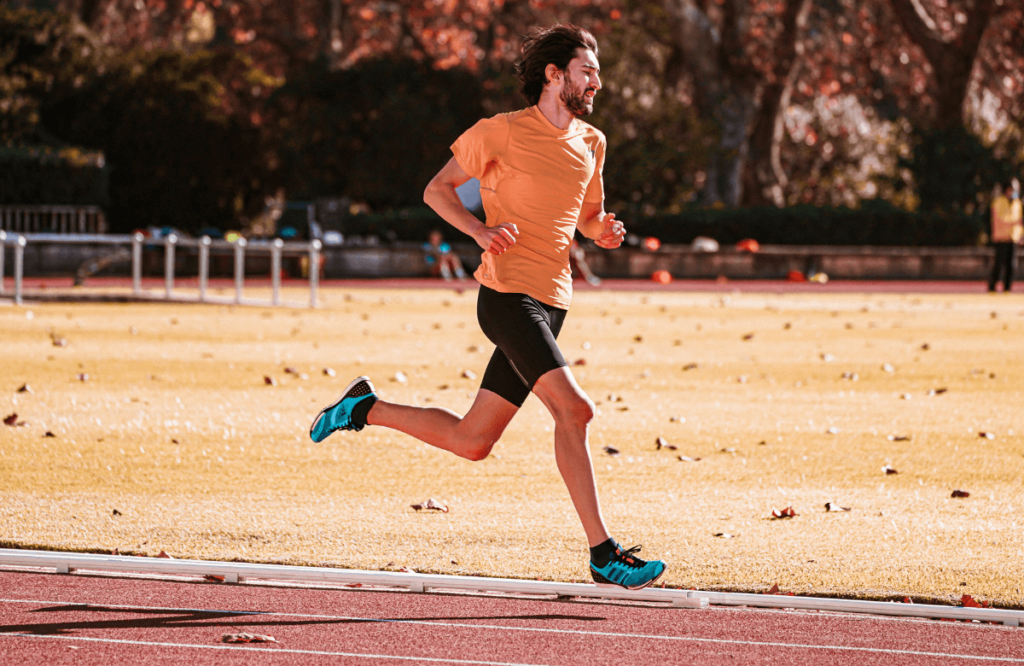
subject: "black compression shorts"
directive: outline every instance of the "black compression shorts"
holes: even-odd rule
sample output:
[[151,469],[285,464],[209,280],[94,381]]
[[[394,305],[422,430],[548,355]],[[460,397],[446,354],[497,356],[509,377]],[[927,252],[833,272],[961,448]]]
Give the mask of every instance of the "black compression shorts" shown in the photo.
[[518,407],[522,406],[538,379],[551,370],[568,365],[558,347],[556,341],[567,311],[540,302],[532,297],[519,293],[502,293],[481,285],[479,292],[477,307],[478,320],[483,332],[496,346],[482,380],[481,387],[495,393]]

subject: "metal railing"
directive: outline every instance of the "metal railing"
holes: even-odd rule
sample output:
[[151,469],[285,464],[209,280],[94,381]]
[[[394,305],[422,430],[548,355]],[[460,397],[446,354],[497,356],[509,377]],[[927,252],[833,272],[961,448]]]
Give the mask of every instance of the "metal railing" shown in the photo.
[[[281,298],[281,256],[308,256],[309,308],[318,307],[320,252],[322,245],[319,240],[286,243],[280,239],[269,241],[251,241],[241,238],[236,241],[216,240],[206,236],[197,239],[180,238],[173,233],[160,239],[147,239],[143,234],[121,235],[10,234],[0,229],[0,296],[5,295],[5,254],[3,250],[7,245],[13,248],[14,303],[21,306],[24,296],[24,255],[28,244],[96,244],[116,246],[131,246],[132,292],[134,296],[154,296],[153,292],[144,295],[142,284],[143,251],[146,245],[161,245],[164,250],[164,282],[163,297],[169,300],[191,300],[176,296],[175,254],[178,248],[196,248],[198,256],[198,302],[224,302],[219,299],[213,299],[208,295],[211,250],[228,251],[234,255],[234,303],[279,306],[283,304]],[[269,254],[271,261],[271,282],[272,296],[269,302],[243,298],[245,275],[245,260],[248,253]]]
[[0,230],[9,232],[34,233],[50,233],[73,234],[79,233],[94,234],[104,234],[106,230],[106,221],[102,210],[95,206],[6,206],[0,206]]

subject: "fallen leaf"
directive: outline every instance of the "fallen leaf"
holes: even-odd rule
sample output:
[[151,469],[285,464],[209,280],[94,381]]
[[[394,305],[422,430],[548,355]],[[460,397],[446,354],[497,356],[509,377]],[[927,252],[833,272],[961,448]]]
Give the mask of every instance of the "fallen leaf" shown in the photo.
[[734,538],[734,534],[720,532],[718,533],[714,533],[713,536],[716,537],[720,538],[729,539]]
[[742,340],[745,341],[749,341],[753,339],[755,335],[754,333],[747,333],[742,336]]
[[587,362],[584,358],[577,358],[573,363],[574,366],[585,366]]
[[826,434],[833,435],[837,434],[841,431],[836,427],[831,427],[826,430]]
[[685,371],[696,369],[700,366],[696,363],[692,362],[682,367],[682,370]]
[[834,502],[826,502],[825,507],[826,512],[848,512],[851,510],[849,507],[845,507],[841,506]]
[[451,564],[456,565],[458,565],[458,562],[455,560],[450,560]]
[[831,362],[835,360],[835,359],[834,355],[826,353],[821,353],[820,356],[821,360],[825,362]]
[[994,440],[996,436],[992,433],[988,432],[979,432],[979,437],[982,438],[990,440]]
[[156,556],[157,558],[170,559],[175,559],[164,551],[162,549],[159,554]]
[[760,446],[767,446],[767,444],[766,440],[762,440],[758,442],[759,447]]
[[68,343],[67,339],[62,337],[55,337],[51,336],[52,341],[52,345],[56,347],[67,347]]
[[52,432],[48,430],[44,433],[43,437],[46,438],[54,438],[57,436]]
[[225,634],[222,635],[222,642],[227,643],[261,643],[268,642],[279,643],[274,637],[267,635],[242,632],[243,633]]
[[852,381],[858,381],[859,377],[857,373],[851,372],[844,372],[842,375],[842,379]]
[[929,343],[923,343],[920,348],[920,349],[924,351],[928,351],[930,348],[930,347]]
[[933,389],[929,390],[928,395],[931,396],[940,395],[948,392],[948,388],[943,387],[941,388]]
[[912,399],[912,395],[908,393],[905,393],[901,394],[901,399],[906,400],[910,400]]
[[450,512],[447,506],[440,503],[429,497],[424,503],[414,504],[410,506],[416,511],[426,510],[431,511],[437,511],[446,513]]
[[8,416],[4,418],[4,424],[8,426],[12,426],[12,427],[16,425],[18,416],[17,413],[13,413]]
[[953,498],[966,498],[970,496],[970,492],[957,489],[952,491],[951,496]]
[[335,377],[337,375],[336,371],[332,368],[328,367],[324,367],[322,371],[323,375],[331,377]]
[[637,335],[635,336],[634,337],[634,341],[638,343],[643,342],[643,336],[641,335]]
[[615,456],[620,454],[620,451],[616,448],[609,445],[604,446],[602,450],[607,454],[611,456]]
[[207,574],[202,577],[206,580],[210,582],[221,582],[221,583],[225,581],[225,577],[211,574]]
[[111,555],[114,556],[120,556],[119,549],[116,548],[111,551]]
[[466,379],[475,380],[477,377],[476,373],[471,370],[467,369],[462,371],[461,377]]
[[792,518],[798,515],[791,506],[780,510],[776,508],[773,508],[770,519],[775,520]]
[[290,367],[285,367],[283,371],[287,374],[294,374],[298,375],[300,373],[299,372],[296,368],[288,366]]
[[696,462],[702,459],[699,457],[693,457],[682,455],[678,456],[678,460],[684,462]]
[[722,453],[736,454],[736,448],[734,447],[725,447],[719,450]]
[[912,436],[902,435],[890,435],[886,438],[890,441],[898,442],[901,441],[910,441]]
[[887,475],[894,475],[899,473],[897,470],[888,465],[884,465],[882,468],[883,473]]
[[399,568],[400,573],[401,572],[408,573],[416,573],[416,571],[415,570],[405,566]]
[[270,376],[264,376],[264,380],[265,384],[271,386],[275,387],[279,384],[278,383],[276,379]]
[[780,593],[780,589],[778,585],[779,584],[773,584],[773,585],[765,594],[776,595]]
[[909,597],[905,596],[902,600],[902,603],[909,604],[914,604],[913,600]]
[[76,379],[83,382],[88,381],[89,377],[89,375],[85,373],[79,373],[76,375]]
[[961,599],[961,603],[963,607],[979,608],[984,607],[979,603],[970,595],[964,594]]
[[662,437],[658,437],[655,442],[656,446],[656,450],[664,449],[673,451],[678,450],[677,446],[670,444]]
[[112,511],[112,515],[115,516],[119,516],[124,515],[118,509],[114,508]]
[[33,393],[33,391],[30,386],[26,383],[17,389],[17,392],[22,393]]
[[677,416],[673,416],[669,418],[670,422],[676,422],[683,423],[687,422],[685,417]]

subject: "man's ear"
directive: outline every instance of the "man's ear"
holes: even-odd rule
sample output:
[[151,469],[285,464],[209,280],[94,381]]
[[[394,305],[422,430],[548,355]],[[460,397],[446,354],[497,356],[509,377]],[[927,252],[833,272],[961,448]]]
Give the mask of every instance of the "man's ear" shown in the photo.
[[548,64],[545,69],[545,74],[546,82],[551,83],[558,81],[559,77],[561,77],[562,73],[554,64]]

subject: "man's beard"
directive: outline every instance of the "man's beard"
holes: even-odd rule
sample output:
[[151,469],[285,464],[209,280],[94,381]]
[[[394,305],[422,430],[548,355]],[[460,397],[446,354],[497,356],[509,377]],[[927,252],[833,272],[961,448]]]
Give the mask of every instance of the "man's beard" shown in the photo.
[[560,94],[560,99],[570,113],[577,117],[589,115],[593,113],[593,103],[585,97],[585,92],[566,78],[566,84]]

